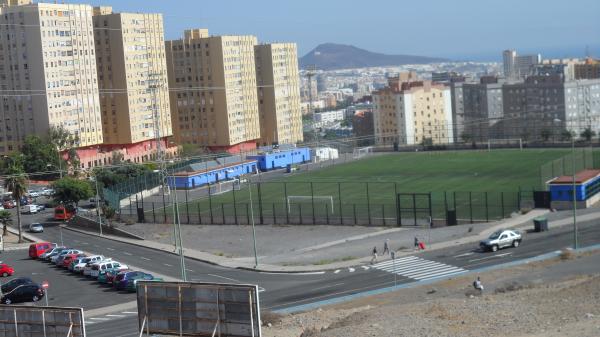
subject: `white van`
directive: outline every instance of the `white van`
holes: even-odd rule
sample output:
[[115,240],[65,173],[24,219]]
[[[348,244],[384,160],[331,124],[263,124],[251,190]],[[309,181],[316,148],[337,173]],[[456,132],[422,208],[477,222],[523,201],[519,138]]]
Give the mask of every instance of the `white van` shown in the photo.
[[26,214],[35,214],[38,212],[38,208],[37,205],[24,205],[23,207],[22,205],[21,213]]
[[91,277],[96,278],[99,276],[99,272],[108,269],[114,268],[120,270],[125,270],[129,267],[125,265],[115,261],[101,261],[101,262],[93,264],[91,268],[90,275]]

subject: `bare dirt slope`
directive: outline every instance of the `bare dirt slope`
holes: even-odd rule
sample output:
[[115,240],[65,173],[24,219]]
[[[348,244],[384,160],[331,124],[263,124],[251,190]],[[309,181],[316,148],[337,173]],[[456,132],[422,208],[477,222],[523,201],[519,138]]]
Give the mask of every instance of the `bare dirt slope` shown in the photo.
[[482,274],[486,290],[483,295],[475,294],[470,286],[472,279],[466,277],[442,282],[433,286],[425,286],[362,299],[336,306],[305,313],[283,317],[279,323],[276,319],[268,319],[274,322],[273,327],[264,327],[264,335],[268,337],[348,337],[383,336],[479,337],[485,336],[560,337],[600,337],[600,275],[594,266],[600,264],[600,254],[567,260],[558,259]]

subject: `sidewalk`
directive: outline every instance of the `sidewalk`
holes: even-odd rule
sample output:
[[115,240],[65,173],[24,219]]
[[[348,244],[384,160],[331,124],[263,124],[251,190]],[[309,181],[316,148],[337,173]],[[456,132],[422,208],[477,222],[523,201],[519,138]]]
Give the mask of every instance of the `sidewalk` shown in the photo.
[[[488,236],[496,230],[506,228],[516,228],[521,229],[532,228],[532,219],[541,216],[547,216],[550,220],[549,226],[553,228],[573,224],[569,212],[559,212],[551,213],[546,210],[534,210],[526,214],[494,223],[437,228],[430,230],[419,228],[397,228],[349,237],[343,240],[337,240],[314,246],[307,247],[289,254],[270,256],[259,256],[259,267],[254,269],[254,256],[249,256],[234,258],[216,255],[201,251],[196,247],[185,247],[184,252],[186,257],[192,259],[226,267],[277,273],[292,273],[313,272],[350,267],[369,263],[371,258],[370,253],[374,244],[381,254],[384,241],[389,238],[391,249],[397,250],[396,257],[419,253],[412,250],[412,244],[415,235],[428,244],[427,251],[441,249],[462,244],[474,243]],[[136,240],[104,235],[113,240],[172,253],[174,253],[174,245],[147,240]],[[581,215],[578,219],[583,222],[600,219],[600,212],[596,211]],[[350,254],[355,254],[356,258],[343,258]],[[76,229],[66,228],[67,229],[97,235]]]

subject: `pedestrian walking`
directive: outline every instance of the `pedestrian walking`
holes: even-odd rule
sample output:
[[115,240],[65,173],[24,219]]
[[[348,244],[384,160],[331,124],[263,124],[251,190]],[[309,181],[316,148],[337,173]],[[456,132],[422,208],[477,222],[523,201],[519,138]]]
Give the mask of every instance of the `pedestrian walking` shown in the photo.
[[376,245],[373,249],[372,253],[372,257],[371,264],[374,264],[372,263],[377,262],[377,256],[378,258],[377,253],[378,253],[377,250]]
[[414,248],[415,250],[419,250],[420,246],[420,243],[418,237],[415,236],[414,241]]
[[478,276],[476,280],[473,283],[473,285],[474,289],[479,290],[477,291],[483,292],[484,288],[479,276]]
[[389,245],[389,239],[386,239],[384,243],[384,246],[382,255],[390,254]]

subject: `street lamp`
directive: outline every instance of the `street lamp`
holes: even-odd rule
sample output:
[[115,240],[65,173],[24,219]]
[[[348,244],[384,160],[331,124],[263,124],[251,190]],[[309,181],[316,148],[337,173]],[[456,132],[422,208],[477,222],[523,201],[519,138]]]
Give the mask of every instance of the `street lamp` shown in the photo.
[[[572,202],[573,224],[573,245],[574,249],[578,249],[578,235],[576,201],[577,203],[576,194],[576,180],[575,157],[575,140],[574,135],[571,135],[571,140],[572,158],[571,162],[572,170]],[[563,121],[559,119],[554,119],[554,123],[560,123]]]

